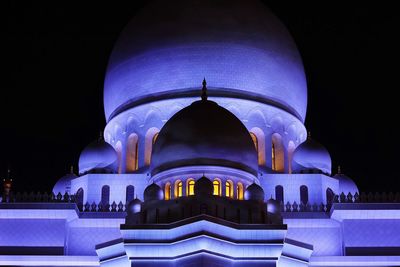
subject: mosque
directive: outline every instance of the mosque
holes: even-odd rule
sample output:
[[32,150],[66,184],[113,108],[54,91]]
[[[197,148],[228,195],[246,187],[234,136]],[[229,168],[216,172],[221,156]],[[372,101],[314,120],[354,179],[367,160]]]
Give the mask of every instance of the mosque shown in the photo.
[[4,179],[4,192],[0,206],[0,266],[192,266],[400,266],[400,194],[373,196],[360,194],[355,183],[339,171],[334,176],[329,152],[308,133],[304,123],[307,106],[307,84],[301,57],[287,29],[263,4],[255,0],[221,0],[169,1],[151,1],[133,18],[122,32],[111,54],[104,83],[104,107],[107,124],[101,135],[80,153],[78,174],[72,171],[57,181],[52,194],[30,195],[12,192],[12,177]]

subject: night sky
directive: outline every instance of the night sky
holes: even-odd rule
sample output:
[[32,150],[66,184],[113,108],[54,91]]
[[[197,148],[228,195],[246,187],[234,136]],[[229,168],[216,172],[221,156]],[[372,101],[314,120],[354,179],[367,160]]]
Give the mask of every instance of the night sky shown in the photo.
[[[10,166],[14,180],[14,191],[50,191],[57,179],[68,172],[71,164],[77,168],[80,151],[90,142],[96,138],[105,125],[105,120],[102,102],[103,81],[107,64],[113,45],[122,29],[145,1],[100,1],[72,3],[68,1],[34,2],[1,1],[0,9],[2,20],[1,27],[1,94],[0,99],[1,119],[0,174],[3,178]],[[342,167],[342,171],[355,180],[361,191],[400,191],[398,172],[400,143],[398,129],[399,101],[395,95],[399,89],[398,42],[399,26],[395,7],[382,2],[353,4],[332,2],[326,3],[303,1],[264,1],[289,29],[297,44],[304,62],[308,84],[308,108],[306,126],[311,132],[313,138],[324,144],[331,153],[334,174],[339,163]]]

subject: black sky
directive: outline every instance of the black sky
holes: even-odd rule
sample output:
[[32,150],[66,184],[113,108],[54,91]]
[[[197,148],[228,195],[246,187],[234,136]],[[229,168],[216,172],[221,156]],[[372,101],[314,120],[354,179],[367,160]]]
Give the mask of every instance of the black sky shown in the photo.
[[[100,1],[72,3],[68,1],[34,2],[1,1],[0,6],[2,20],[1,27],[1,95],[0,99],[1,125],[0,174],[3,178],[9,165],[11,169],[16,191],[50,191],[57,179],[68,171],[72,163],[76,169],[80,151],[98,135],[99,130],[104,128],[105,122],[102,100],[103,80],[109,55],[116,39],[123,28],[145,1]],[[399,104],[396,94],[399,89],[398,44],[399,24],[394,4],[382,3],[343,3],[320,1],[264,1],[270,8],[286,25],[296,41],[304,62],[308,83],[308,108],[306,125],[314,138],[326,146],[331,154],[334,166],[341,165],[344,172],[354,179],[362,191],[400,191],[397,170],[399,157],[398,110]]]

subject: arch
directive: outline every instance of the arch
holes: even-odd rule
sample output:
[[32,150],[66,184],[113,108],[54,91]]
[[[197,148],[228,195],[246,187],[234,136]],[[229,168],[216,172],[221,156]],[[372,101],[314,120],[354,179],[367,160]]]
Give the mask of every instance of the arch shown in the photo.
[[231,180],[227,180],[225,183],[225,193],[226,197],[233,198],[234,194],[232,193],[234,193],[233,188],[233,182]]
[[304,185],[303,184],[300,188],[300,202],[304,204],[305,206],[308,202],[308,187]]
[[242,183],[240,182],[238,182],[236,187],[236,191],[237,199],[242,200],[244,199],[244,187]]
[[275,132],[272,136],[272,145],[271,149],[272,157],[271,167],[273,171],[283,172],[284,170],[284,148],[281,135]]
[[326,203],[328,206],[332,205],[334,198],[335,195],[332,189],[328,187],[326,190]]
[[217,195],[220,196],[222,195],[221,180],[219,178],[215,178],[213,181],[213,195]]
[[181,180],[177,180],[175,183],[174,193],[174,197],[176,198],[184,196],[183,195],[183,184]]
[[128,203],[132,200],[134,199],[134,186],[132,185],[128,185],[126,188],[126,203]]
[[127,143],[127,147],[126,164],[126,168],[128,172],[132,172],[138,169],[138,135],[134,133],[133,133],[129,135]]
[[264,166],[266,164],[265,151],[265,135],[263,131],[259,128],[257,127],[255,127],[251,129],[250,134],[252,138],[255,145],[258,157],[258,163],[260,166]]
[[84,196],[84,190],[81,188],[79,188],[76,193],[76,202],[79,210],[82,210],[83,206]]
[[155,127],[153,127],[147,130],[145,137],[145,165],[148,166],[149,166],[151,161],[151,157],[153,145],[158,135],[159,131],[159,129]]
[[292,172],[292,164],[293,154],[295,150],[296,147],[294,142],[293,141],[289,141],[288,146],[288,170],[290,175]]
[[187,196],[194,195],[194,191],[195,181],[193,178],[189,178],[188,180],[187,178],[186,187],[186,194]]
[[117,170],[119,174],[122,172],[122,145],[121,141],[118,141],[115,146],[115,149],[117,153],[117,158],[118,160],[117,165],[118,163],[117,167]]
[[101,195],[101,201],[102,205],[106,205],[109,204],[110,200],[110,187],[108,185],[104,185],[102,188]]
[[170,200],[171,198],[171,186],[170,182],[167,182],[165,185],[164,194],[165,200]]
[[284,190],[283,186],[279,185],[278,184],[275,188],[275,199],[280,202],[283,203],[284,203]]

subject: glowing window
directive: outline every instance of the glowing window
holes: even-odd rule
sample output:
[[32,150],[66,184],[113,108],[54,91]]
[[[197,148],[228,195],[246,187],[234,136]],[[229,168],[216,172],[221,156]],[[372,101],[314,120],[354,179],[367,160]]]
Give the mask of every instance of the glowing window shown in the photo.
[[187,194],[188,196],[193,195],[194,195],[194,189],[195,181],[193,179],[189,179],[187,183]]
[[183,193],[183,185],[182,181],[179,180],[175,182],[175,194],[174,192],[175,198],[180,197],[182,197]]
[[272,169],[275,170],[276,170],[276,166],[275,155],[275,145],[276,144],[272,143]]
[[233,182],[229,180],[227,180],[225,186],[226,186],[225,191],[226,189],[225,193],[226,191],[226,197],[234,198],[233,197]]
[[155,143],[157,138],[159,134],[158,132],[156,133],[155,133],[152,140],[152,144],[154,144]]
[[171,196],[171,185],[168,181],[165,185],[165,195],[164,193],[165,197],[165,200],[170,200]]
[[255,146],[256,151],[258,151],[258,141],[257,137],[254,133],[250,132],[251,137]]
[[215,179],[213,182],[213,195],[217,195],[221,196],[221,182],[219,180]]
[[237,185],[236,190],[237,195],[237,199],[242,200],[243,200],[244,192],[243,188],[243,184],[239,182]]

